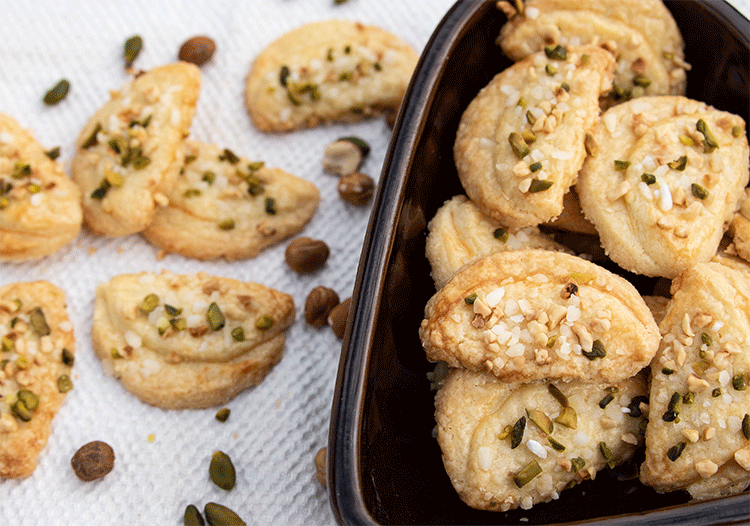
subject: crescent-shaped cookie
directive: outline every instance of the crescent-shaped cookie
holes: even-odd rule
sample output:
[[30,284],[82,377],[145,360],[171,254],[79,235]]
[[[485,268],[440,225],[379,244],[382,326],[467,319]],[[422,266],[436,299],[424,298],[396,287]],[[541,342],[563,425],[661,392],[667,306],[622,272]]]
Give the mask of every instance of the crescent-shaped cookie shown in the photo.
[[578,48],[556,48],[534,54],[499,73],[475,96],[461,117],[454,146],[454,157],[459,178],[468,196],[484,214],[513,230],[546,222],[558,216],[563,208],[563,197],[575,181],[586,154],[585,137],[599,116],[599,96],[611,88],[614,63],[612,55],[597,46],[590,45]]
[[147,240],[167,251],[205,260],[223,257],[230,260],[254,257],[264,249],[301,231],[314,214],[319,201],[319,192],[314,184],[277,168],[266,167],[263,162],[250,160],[214,146],[186,140],[186,162],[168,196],[169,204],[158,209],[152,222],[142,234]]
[[641,470],[641,481],[661,492],[685,489],[696,499],[712,498],[742,491],[750,484],[750,325],[750,273],[718,262],[696,264],[685,271],[672,282],[673,297],[659,326],[662,336],[662,342],[651,366],[650,417],[646,432],[646,458]]
[[257,56],[247,77],[245,96],[246,105],[255,127],[266,132],[284,132],[334,122],[352,122],[397,109],[406,90],[417,62],[418,55],[414,49],[394,34],[381,28],[356,22],[333,19],[305,24],[283,35],[269,45]]
[[19,123],[10,117],[0,113],[0,261],[20,261],[40,258],[52,254],[75,238],[81,229],[82,215],[80,200],[80,191],[77,186],[65,173],[59,163],[48,156],[43,148],[28,131],[22,128]]
[[224,403],[241,391],[259,383],[282,357],[286,330],[294,319],[294,303],[289,295],[260,284],[202,274],[184,275],[162,272],[119,275],[97,287],[92,334],[94,349],[106,371],[119,379],[130,392],[146,403],[164,408],[202,408]]
[[30,476],[36,468],[39,456],[49,439],[53,419],[73,384],[70,376],[75,354],[75,342],[72,324],[67,314],[65,294],[60,288],[46,281],[15,283],[0,287],[0,344],[2,351],[0,358],[0,477],[14,478]]
[[516,508],[528,509],[537,504],[558,498],[563,490],[587,479],[593,479],[599,470],[621,464],[632,456],[644,440],[639,428],[645,419],[643,402],[647,402],[647,384],[640,375],[615,383],[556,382],[506,383],[489,374],[454,368],[436,395],[437,440],[441,448],[445,469],[462,501],[475,508],[496,511],[506,511]]
[[451,366],[486,371],[506,380],[521,381],[544,379],[582,380],[612,382],[632,376],[649,364],[659,345],[659,331],[652,314],[635,288],[623,278],[579,257],[560,252],[528,249],[495,253],[464,267],[428,301],[420,328],[421,341],[429,361],[445,361]]
[[84,127],[77,140],[77,152],[72,161],[72,175],[83,191],[84,222],[95,233],[108,236],[122,236],[142,231],[151,223],[157,206],[166,204],[165,194],[172,188],[184,159],[183,139],[187,136],[195,112],[200,86],[200,69],[184,61],[155,68],[140,75],[122,89],[111,94],[111,99],[98,110]]

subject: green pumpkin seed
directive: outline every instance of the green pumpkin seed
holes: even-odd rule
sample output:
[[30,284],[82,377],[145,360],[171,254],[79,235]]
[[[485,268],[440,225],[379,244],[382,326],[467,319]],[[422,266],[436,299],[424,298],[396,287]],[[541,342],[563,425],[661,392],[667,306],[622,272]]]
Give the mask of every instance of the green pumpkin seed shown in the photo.
[[186,507],[184,515],[184,526],[204,526],[205,523],[201,514],[197,507],[191,504]]
[[124,44],[124,58],[126,62],[126,65],[130,66],[137,57],[141,51],[143,46],[143,42],[141,37],[138,34],[127,39]]
[[232,328],[231,335],[235,341],[240,342],[245,341],[245,336],[244,329],[241,327],[237,327],[233,329]]
[[204,514],[210,526],[246,526],[246,524],[235,512],[228,508],[217,503],[209,502],[204,507]]
[[744,437],[748,440],[750,440],[750,414],[746,413],[743,418],[742,423],[742,432]]
[[212,456],[209,468],[209,474],[212,481],[219,487],[227,491],[231,490],[235,486],[236,476],[235,469],[229,456],[225,453],[221,451],[215,451]]
[[43,102],[48,105],[54,105],[58,103],[65,98],[70,88],[70,84],[68,80],[62,79],[52,88],[45,94],[43,98]]

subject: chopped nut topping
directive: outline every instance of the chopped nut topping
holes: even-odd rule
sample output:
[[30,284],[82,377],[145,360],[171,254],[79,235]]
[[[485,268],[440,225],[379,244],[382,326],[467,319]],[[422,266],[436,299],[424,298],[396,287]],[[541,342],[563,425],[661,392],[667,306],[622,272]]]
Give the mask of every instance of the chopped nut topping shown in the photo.
[[703,478],[707,478],[715,474],[718,470],[718,466],[714,462],[709,459],[704,459],[699,461],[695,462],[695,468],[699,475]]

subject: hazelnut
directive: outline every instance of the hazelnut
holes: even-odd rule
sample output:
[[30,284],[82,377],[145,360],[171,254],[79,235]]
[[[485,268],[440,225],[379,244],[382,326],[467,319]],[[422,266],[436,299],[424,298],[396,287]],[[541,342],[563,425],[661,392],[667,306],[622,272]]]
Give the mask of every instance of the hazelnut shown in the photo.
[[313,289],[307,297],[304,309],[304,315],[306,322],[314,327],[319,328],[323,326],[327,323],[327,318],[331,310],[340,303],[339,295],[333,289],[322,286],[318,286]]
[[200,67],[211,59],[216,49],[216,44],[211,38],[204,36],[195,36],[184,42],[180,48],[178,55],[179,60],[194,64]]
[[325,242],[308,237],[301,237],[292,241],[287,247],[285,254],[285,260],[291,269],[301,274],[311,273],[321,268],[325,263],[330,254],[329,248]]
[[342,176],[339,180],[337,187],[338,192],[343,200],[355,206],[361,206],[367,204],[371,199],[373,195],[375,186],[374,180],[368,175],[358,172]]
[[104,477],[113,469],[115,457],[113,449],[107,444],[101,441],[92,441],[80,447],[71,459],[71,464],[74,471],[78,478],[84,481],[92,481]]
[[370,150],[370,145],[357,137],[344,137],[335,141],[327,146],[324,152],[323,163],[323,170],[327,173],[335,175],[346,175],[355,172],[360,166]]
[[337,338],[343,338],[345,332],[351,301],[351,297],[346,299],[330,311],[327,320]]

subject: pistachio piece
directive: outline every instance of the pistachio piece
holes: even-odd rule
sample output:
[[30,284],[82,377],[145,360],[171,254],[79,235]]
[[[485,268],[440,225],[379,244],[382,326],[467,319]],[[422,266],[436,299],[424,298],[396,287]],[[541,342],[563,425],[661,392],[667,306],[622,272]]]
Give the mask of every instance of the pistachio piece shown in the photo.
[[538,426],[544,433],[548,435],[552,434],[554,429],[554,425],[552,421],[543,411],[537,409],[527,410],[526,411],[528,418]]
[[646,173],[644,172],[641,176],[641,180],[648,185],[651,185],[656,183],[656,178],[654,174]]
[[206,315],[209,327],[215,331],[220,329],[224,327],[225,323],[225,317],[223,313],[219,307],[216,302],[212,302],[208,308]]
[[565,394],[557,387],[551,383],[547,386],[550,394],[559,402],[562,407],[569,407],[569,402]]
[[572,468],[576,473],[580,471],[580,470],[584,468],[586,463],[584,459],[580,457],[575,457],[577,458],[571,459]]
[[556,60],[566,60],[567,56],[567,52],[565,46],[559,45],[551,45],[545,46],[544,51],[546,56],[551,59]]
[[145,296],[139,308],[140,312],[146,315],[150,314],[158,306],[160,301],[158,295],[151,293]]
[[56,146],[51,149],[44,152],[46,156],[53,160],[55,160],[59,157],[61,153],[61,149],[60,146]]
[[237,327],[233,329],[232,328],[231,335],[232,337],[235,341],[240,342],[245,341],[245,337],[244,330],[242,327]]
[[62,374],[64,375],[59,376],[57,380],[57,385],[59,393],[65,393],[73,389],[73,385],[72,381],[68,375]]
[[577,429],[577,414],[574,408],[570,406],[565,406],[561,414],[554,419],[554,422],[569,428],[572,429]]
[[679,393],[675,392],[672,396],[668,405],[667,411],[662,415],[662,420],[666,422],[674,422],[678,419],[679,413],[681,409],[682,403],[682,397]]
[[750,440],[750,414],[746,413],[743,418],[742,423],[742,432],[745,439]]
[[509,234],[507,230],[501,227],[499,227],[493,231],[493,237],[503,243],[507,242],[509,238]]
[[526,423],[526,416],[521,416],[516,422],[513,427],[511,431],[511,449],[515,449],[521,443],[525,429]]
[[68,80],[62,79],[44,95],[43,102],[47,105],[52,105],[56,104],[65,98],[70,88],[70,84]]
[[229,408],[222,408],[216,412],[215,417],[216,420],[223,423],[227,421],[229,417],[231,412]]
[[599,338],[593,342],[591,351],[581,350],[582,354],[587,358],[592,361],[597,358],[604,358],[606,355],[606,351],[605,347],[603,343]]
[[612,393],[608,393],[598,404],[601,409],[605,409],[614,398],[614,396]]
[[324,172],[334,175],[346,175],[351,174],[357,171],[361,165],[367,152],[369,152],[369,146],[358,138],[366,147],[366,149],[352,138],[341,138],[328,145],[325,149],[322,163]]
[[677,460],[683,451],[686,445],[686,442],[682,442],[678,444],[669,448],[666,455],[669,460],[673,462]]
[[204,507],[204,514],[207,521],[210,526],[246,526],[246,523],[232,510],[222,505],[212,502],[208,502]]
[[71,459],[71,465],[78,478],[84,481],[92,481],[103,477],[113,469],[115,457],[113,449],[109,445],[102,441],[92,441],[80,447]]
[[697,198],[703,200],[707,199],[709,195],[709,191],[704,187],[696,183],[692,183],[691,188],[692,194]]
[[667,163],[670,168],[680,171],[685,171],[687,164],[687,156],[682,156],[674,161]]
[[523,159],[527,155],[530,153],[530,149],[527,143],[521,134],[512,131],[509,135],[508,140],[512,149],[514,153],[519,159]]
[[614,468],[615,466],[614,456],[612,452],[605,442],[601,441],[603,442],[599,442],[599,449],[609,468]]
[[716,139],[708,127],[708,125],[703,119],[699,119],[696,124],[696,128],[704,137],[703,143],[704,147],[704,153],[708,153],[720,147]]
[[271,315],[264,314],[257,318],[255,325],[257,329],[262,330],[266,330],[270,328],[274,323],[274,319]]
[[746,388],[746,374],[744,372],[735,374],[732,378],[732,386],[734,390],[740,391],[744,391]]
[[543,472],[541,468],[536,460],[533,460],[527,464],[518,474],[514,475],[513,480],[517,487],[521,488],[531,481],[537,476]]
[[35,333],[39,336],[45,336],[50,334],[50,328],[46,321],[44,314],[41,308],[37,307],[32,310],[29,314],[29,322],[31,327]]
[[212,456],[209,468],[209,475],[214,484],[223,489],[229,491],[235,486],[236,478],[236,474],[234,466],[229,456],[225,453],[221,451],[215,451]]
[[541,192],[547,190],[553,186],[553,181],[534,178],[531,182],[530,186],[528,190],[529,193],[536,193]]
[[564,451],[567,447],[550,436],[549,438],[548,436],[548,440],[551,446],[557,451]]
[[31,420],[32,416],[31,410],[27,408],[21,399],[17,399],[11,406],[12,413],[22,421],[27,422]]

